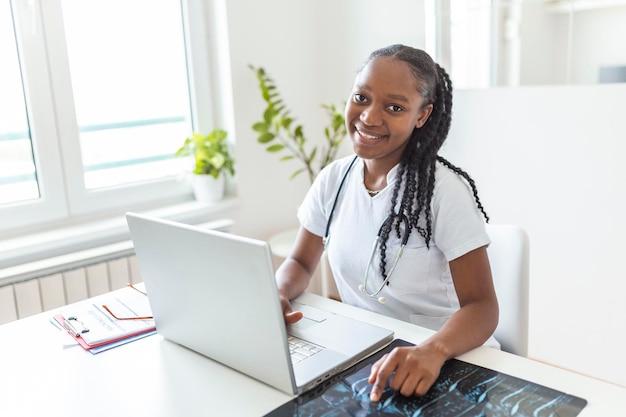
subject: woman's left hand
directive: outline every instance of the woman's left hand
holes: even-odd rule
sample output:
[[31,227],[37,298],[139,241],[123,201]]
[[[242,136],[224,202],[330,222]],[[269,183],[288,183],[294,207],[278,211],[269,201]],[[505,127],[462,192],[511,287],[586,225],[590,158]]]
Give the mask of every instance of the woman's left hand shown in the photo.
[[398,391],[405,396],[423,396],[435,382],[446,359],[445,355],[433,348],[426,346],[417,346],[413,347],[397,347],[376,362],[372,367],[368,382],[373,384],[370,396],[370,401],[379,401],[389,378],[392,377],[389,386],[394,390]]

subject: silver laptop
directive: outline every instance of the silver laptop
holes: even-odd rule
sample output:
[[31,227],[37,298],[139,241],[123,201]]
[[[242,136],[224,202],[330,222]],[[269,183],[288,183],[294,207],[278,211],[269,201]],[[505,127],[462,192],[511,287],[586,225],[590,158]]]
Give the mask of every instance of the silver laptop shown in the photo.
[[[293,308],[302,311],[305,317],[294,325],[285,325],[277,289],[269,243],[222,232],[205,229],[134,213],[126,214],[142,278],[145,284],[158,333],[165,338],[213,359],[289,394],[301,394],[382,348],[393,340],[392,331],[295,302]],[[297,347],[290,347],[289,338]]]

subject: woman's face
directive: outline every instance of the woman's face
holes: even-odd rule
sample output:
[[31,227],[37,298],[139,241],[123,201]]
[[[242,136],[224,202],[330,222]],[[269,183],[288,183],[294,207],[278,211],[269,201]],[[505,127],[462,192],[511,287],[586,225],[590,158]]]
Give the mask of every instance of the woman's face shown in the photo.
[[346,104],[345,115],[348,132],[352,140],[355,153],[363,159],[384,160],[392,166],[398,163],[414,129],[423,126],[432,110],[432,104],[425,106],[423,97],[419,92],[417,82],[406,63],[400,60],[388,57],[379,57],[369,62],[357,75],[351,94]]

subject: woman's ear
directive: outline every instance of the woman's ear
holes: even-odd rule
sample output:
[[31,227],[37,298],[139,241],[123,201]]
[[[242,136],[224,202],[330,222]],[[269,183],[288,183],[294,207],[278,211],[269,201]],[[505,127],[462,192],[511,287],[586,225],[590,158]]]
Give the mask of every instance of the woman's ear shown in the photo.
[[420,128],[425,124],[433,110],[433,104],[427,104],[429,105],[423,107],[420,111],[415,127]]

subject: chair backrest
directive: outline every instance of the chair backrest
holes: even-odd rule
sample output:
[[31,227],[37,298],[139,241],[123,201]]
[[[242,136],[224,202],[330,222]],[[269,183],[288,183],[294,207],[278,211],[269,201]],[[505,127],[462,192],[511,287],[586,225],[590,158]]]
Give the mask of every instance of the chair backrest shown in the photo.
[[499,303],[500,312],[499,323],[494,334],[495,338],[500,342],[502,350],[526,357],[528,353],[529,268],[529,240],[526,232],[521,227],[513,225],[487,225],[487,231],[492,241],[487,250],[489,256],[494,284]]

